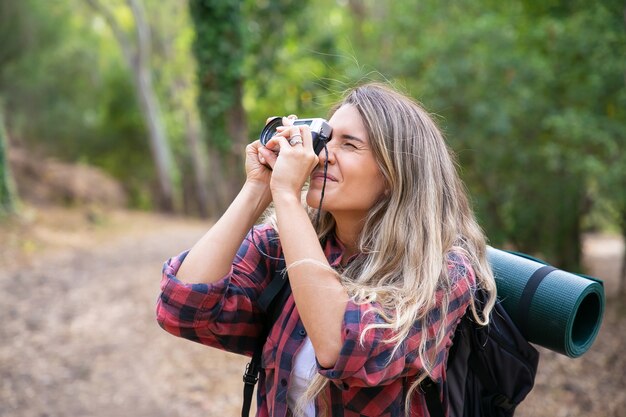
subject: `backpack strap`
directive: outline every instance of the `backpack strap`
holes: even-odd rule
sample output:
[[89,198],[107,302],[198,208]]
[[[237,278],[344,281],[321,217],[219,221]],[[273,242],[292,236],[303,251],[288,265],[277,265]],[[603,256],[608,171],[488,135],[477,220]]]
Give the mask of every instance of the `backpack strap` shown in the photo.
[[257,382],[260,369],[263,347],[271,329],[278,317],[291,291],[287,275],[282,273],[281,262],[275,270],[271,280],[267,287],[263,291],[257,301],[260,307],[267,315],[261,336],[259,336],[257,346],[250,361],[246,366],[243,378],[244,385],[242,411],[242,417],[248,417],[250,410],[254,388]]
[[[452,344],[449,349],[447,363],[448,371],[453,363],[455,367],[455,374],[466,377],[470,366],[471,352],[471,344],[470,340],[472,331],[475,325],[469,317],[470,312],[469,307],[458,324],[455,330]],[[420,385],[425,397],[426,404],[430,417],[446,417],[440,395],[439,384],[430,378],[426,378]],[[465,396],[465,381],[448,381],[448,396]],[[481,311],[484,304],[486,295],[483,290],[479,288],[475,293],[476,308]],[[449,412],[453,412],[454,405],[449,401]],[[456,413],[460,413],[464,410],[456,410]],[[462,359],[457,361],[457,356]]]
[[[449,349],[448,355],[447,364],[460,364],[462,361],[454,361],[457,356],[468,359],[462,363],[469,362],[469,344],[467,332],[472,323],[470,323],[466,313],[458,324],[452,344]],[[427,378],[420,383],[421,388],[424,393],[426,405],[430,417],[446,417],[440,395],[440,385],[435,381],[430,378]],[[448,395],[464,395],[465,382],[457,382],[460,386],[454,387],[452,381],[448,380]],[[467,374],[468,364],[463,366],[461,373]]]
[[424,392],[425,399],[428,411],[430,417],[445,417],[442,403],[440,399],[439,393],[438,384],[431,379],[428,378],[421,382],[420,386]]
[[242,411],[242,417],[248,417],[250,410],[254,388],[258,380],[258,376],[261,362],[262,349],[256,348],[250,362],[246,366],[243,378],[244,385]]

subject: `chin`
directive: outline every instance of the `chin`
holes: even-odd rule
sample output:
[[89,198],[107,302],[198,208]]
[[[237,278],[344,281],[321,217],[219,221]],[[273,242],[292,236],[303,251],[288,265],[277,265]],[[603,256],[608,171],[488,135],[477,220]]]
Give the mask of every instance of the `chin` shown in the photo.
[[[315,189],[309,189],[306,196],[306,201],[307,205],[315,209],[319,208],[320,202],[321,190]],[[325,211],[327,211],[328,204],[329,200],[328,190],[326,190],[322,203]]]

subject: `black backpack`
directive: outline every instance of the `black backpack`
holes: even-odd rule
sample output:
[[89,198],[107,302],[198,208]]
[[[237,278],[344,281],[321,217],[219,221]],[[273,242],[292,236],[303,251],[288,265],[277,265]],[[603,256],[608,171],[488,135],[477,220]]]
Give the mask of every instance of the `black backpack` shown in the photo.
[[[471,312],[467,312],[457,327],[450,350],[447,365],[447,382],[449,405],[449,417],[509,417],[513,415],[515,408],[527,395],[533,387],[539,360],[539,353],[522,335],[498,301],[492,311],[489,326],[481,326],[474,322]],[[258,378],[264,342],[273,324],[277,319],[291,291],[287,276],[280,273],[281,269],[277,267],[275,275],[258,300],[261,308],[268,314],[264,328],[265,336],[259,338],[259,343],[243,376],[244,386],[244,400],[242,410],[242,417],[248,417],[254,388]],[[436,382],[426,379],[421,385],[431,417],[445,417],[444,409],[439,396],[439,388]],[[476,303],[478,310],[485,301],[484,294],[479,290],[476,295]]]
[[[538,365],[539,353],[523,336],[500,303],[496,302],[491,314],[489,326],[481,326],[474,322],[472,314],[469,310],[461,320],[455,332],[447,363],[447,380],[449,417],[512,417],[516,407],[533,388]],[[428,409],[431,417],[445,417],[439,394],[439,386],[429,379],[422,383]],[[476,295],[477,308],[485,303],[485,295],[479,290]]]

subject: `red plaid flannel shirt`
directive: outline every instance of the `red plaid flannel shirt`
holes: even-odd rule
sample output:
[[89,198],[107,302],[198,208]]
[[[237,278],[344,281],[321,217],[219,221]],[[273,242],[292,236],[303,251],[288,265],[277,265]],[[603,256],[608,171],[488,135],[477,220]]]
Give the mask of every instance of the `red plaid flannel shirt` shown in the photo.
[[[353,302],[348,303],[342,325],[343,346],[338,360],[332,369],[317,368],[319,373],[330,380],[325,393],[331,417],[387,416],[392,417],[404,417],[404,399],[412,378],[423,369],[417,350],[423,336],[429,338],[428,349],[437,351],[433,377],[440,382],[442,400],[447,410],[445,364],[455,327],[467,308],[474,283],[473,270],[462,256],[451,255],[448,265],[454,281],[448,311],[442,313],[438,307],[430,314],[429,327],[425,329],[416,322],[409,336],[392,356],[393,345],[384,342],[391,335],[390,330],[377,329],[366,332],[363,344],[359,341],[365,327],[372,322],[383,322],[379,316],[368,312],[370,305],[360,305]],[[231,272],[214,284],[184,284],[175,278],[186,252],[167,261],[164,265],[161,284],[162,292],[157,304],[157,319],[162,328],[175,335],[213,347],[249,356],[253,354],[263,323],[263,316],[256,303],[257,298],[271,279],[277,262],[261,254],[257,248],[274,257],[281,257],[280,243],[275,231],[267,226],[253,228],[255,247],[249,236],[244,240],[233,262]],[[294,357],[306,336],[306,331],[300,319],[293,298],[289,297],[281,314],[272,329],[264,345],[261,374],[257,391],[257,417],[283,417],[290,414],[287,407],[287,391]],[[324,245],[324,251],[331,266],[339,267],[344,247],[336,238],[329,238]],[[412,398],[411,416],[428,416],[424,398],[418,389]],[[446,337],[442,344],[434,344],[434,336],[441,325],[446,325]],[[324,406],[318,398],[316,408]]]

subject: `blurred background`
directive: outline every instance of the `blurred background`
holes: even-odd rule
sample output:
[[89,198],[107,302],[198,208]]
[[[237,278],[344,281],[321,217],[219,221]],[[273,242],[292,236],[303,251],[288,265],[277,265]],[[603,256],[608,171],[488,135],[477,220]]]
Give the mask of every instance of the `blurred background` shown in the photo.
[[4,321],[0,330],[0,412],[1,416],[238,415],[242,359],[171,338],[157,328],[152,315],[162,261],[191,245],[226,207],[243,182],[243,147],[258,136],[268,116],[296,113],[301,117],[323,117],[346,89],[366,81],[387,81],[421,102],[436,117],[458,159],[459,168],[491,245],[531,253],[569,271],[590,273],[604,280],[608,298],[605,322],[595,345],[585,357],[574,360],[544,351],[537,386],[519,413],[531,416],[626,416],[626,362],[623,357],[626,286],[624,239],[626,231],[626,5],[620,0],[588,1],[399,0],[395,1],[353,0],[0,0],[0,262],[0,287],[6,300],[0,306]]

